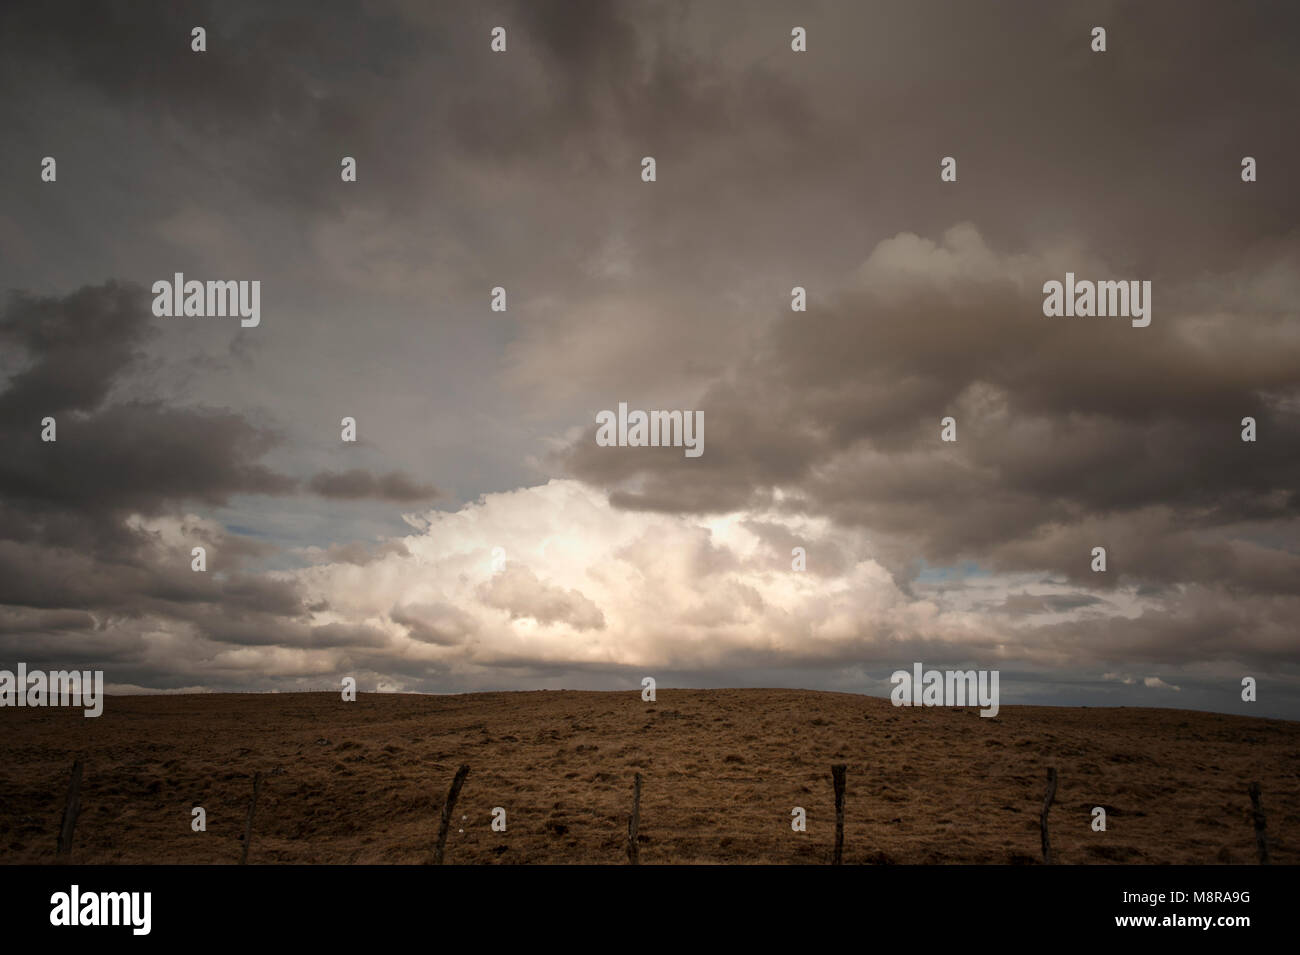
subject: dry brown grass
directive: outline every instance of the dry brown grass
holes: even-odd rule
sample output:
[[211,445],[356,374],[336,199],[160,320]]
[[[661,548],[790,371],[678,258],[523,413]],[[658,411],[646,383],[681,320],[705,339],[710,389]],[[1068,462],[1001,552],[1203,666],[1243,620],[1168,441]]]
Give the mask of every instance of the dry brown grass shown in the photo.
[[[832,762],[848,763],[846,863],[1026,863],[1038,861],[1038,820],[1047,766],[1057,766],[1061,783],[1050,819],[1061,863],[1248,863],[1256,859],[1246,784],[1260,780],[1277,863],[1298,863],[1300,723],[1171,710],[1005,707],[996,719],[981,719],[975,709],[894,709],[887,700],[844,694],[791,690],[659,690],[657,703],[642,703],[638,691],[489,693],[458,696],[367,695],[346,704],[335,694],[110,697],[98,720],[73,709],[6,709],[0,751],[0,849],[7,863],[51,862],[71,762],[82,755],[86,768],[74,863],[232,863],[238,860],[253,771],[265,774],[250,861],[257,863],[420,863],[430,858],[442,798],[458,764],[472,766],[455,814],[446,855],[452,863],[623,863],[633,773],[642,772],[641,863],[824,863],[833,840]],[[1091,832],[1090,811],[1099,804],[1109,811],[1108,832]],[[508,832],[490,831],[490,812],[497,805],[508,811]],[[809,832],[791,832],[790,809],[806,807]],[[192,833],[190,808],[207,808],[208,832]]]

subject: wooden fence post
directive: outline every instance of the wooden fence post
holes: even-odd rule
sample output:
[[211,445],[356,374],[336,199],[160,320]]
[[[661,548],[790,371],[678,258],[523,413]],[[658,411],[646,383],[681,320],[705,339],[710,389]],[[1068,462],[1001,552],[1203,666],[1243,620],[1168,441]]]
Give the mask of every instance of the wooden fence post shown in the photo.
[[1048,823],[1048,814],[1056,793],[1058,777],[1056,768],[1049,768],[1047,772],[1047,788],[1043,806],[1040,817],[1041,845],[1044,864],[1051,864],[1051,850]]
[[1252,804],[1253,817],[1259,860],[1260,865],[1269,865],[1269,855],[1267,841],[1265,813],[1262,808],[1260,783],[1258,781],[1250,783],[1249,792]]
[[253,783],[253,792],[247,816],[243,847],[241,852],[240,865],[247,864],[253,830],[254,815],[262,780],[261,772],[255,772]]
[[630,865],[639,865],[639,847],[638,842],[639,820],[639,809],[642,777],[639,772],[634,775],[633,809],[628,821],[628,837],[627,852]]
[[76,822],[80,813],[80,787],[82,779],[83,763],[81,759],[76,759],[73,764],[62,823],[57,842],[57,856],[65,858],[70,855]]
[[833,764],[832,769],[836,815],[834,852],[832,865],[841,865],[844,839],[844,805],[846,774],[846,764]]
[[470,771],[468,764],[461,764],[454,777],[442,809],[437,840],[435,847],[433,864],[438,865],[443,864],[447,836],[455,804],[465,780]]

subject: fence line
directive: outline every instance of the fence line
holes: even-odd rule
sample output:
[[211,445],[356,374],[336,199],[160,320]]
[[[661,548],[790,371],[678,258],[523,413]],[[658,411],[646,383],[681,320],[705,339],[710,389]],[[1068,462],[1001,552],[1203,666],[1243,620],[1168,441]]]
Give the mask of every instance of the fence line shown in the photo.
[[70,855],[73,841],[75,826],[80,813],[80,791],[83,769],[83,761],[79,758],[74,761],[72,769],[62,822],[57,842],[57,855],[65,859]]
[[844,806],[847,768],[845,764],[834,764],[832,768],[832,782],[834,791],[835,807],[835,837],[833,861],[832,865],[841,865],[844,840]]
[[1266,822],[1261,799],[1261,788],[1259,782],[1255,781],[1250,784],[1248,790],[1252,805],[1252,813],[1258,853],[1260,865],[1269,865],[1269,853],[1266,829]]
[[[643,766],[628,765],[617,769],[643,772],[645,776],[667,780],[682,779],[709,782],[760,782],[791,781],[809,783],[824,780],[825,770],[811,768],[803,773],[769,773],[751,776],[727,776],[710,773],[703,775],[675,770],[654,771]],[[963,767],[960,775],[964,779],[1028,782],[1040,777],[1036,770],[993,772],[969,770]],[[514,774],[489,770],[476,773],[479,778],[497,779],[513,783],[521,779],[535,779],[534,774],[523,771]],[[907,771],[908,777],[882,780],[881,785],[906,785],[911,780],[922,778],[918,773]],[[870,764],[865,762],[860,764],[846,763],[847,768],[856,772],[867,772]],[[1115,765],[1113,779],[1125,780],[1124,765]],[[456,764],[447,762],[434,762],[429,764],[434,769],[446,769]],[[589,775],[603,774],[614,779],[619,777],[617,771],[597,770]],[[1277,773],[1279,779],[1300,778],[1300,773]],[[949,773],[939,770],[932,775],[947,777]],[[1177,789],[1181,787],[1162,784],[1169,788]],[[564,769],[562,765],[554,769]]]
[[628,822],[628,842],[627,851],[630,864],[637,865],[639,861],[639,847],[638,843],[640,803],[642,780],[641,773],[635,773],[634,784],[633,809]]
[[[63,860],[70,853],[75,825],[81,811],[80,794],[84,762],[79,757],[73,764],[56,854]],[[460,764],[442,806],[438,833],[433,856],[433,864],[443,865],[447,837],[455,805],[470,770],[469,764]],[[835,831],[832,865],[841,865],[843,859],[847,764],[840,763],[830,766],[835,806]],[[1260,782],[1254,781],[1247,786],[1252,808],[1251,812],[1260,865],[1270,864],[1269,848]],[[1058,774],[1056,767],[1048,767],[1046,794],[1039,815],[1043,864],[1051,864],[1053,859],[1048,826],[1048,814],[1057,794]],[[642,773],[636,772],[634,776],[632,813],[628,816],[627,854],[631,865],[639,864],[639,838]],[[254,817],[263,777],[260,771],[254,773],[252,792],[246,822],[240,864],[246,864],[252,841]],[[671,806],[677,810],[731,812],[736,807],[722,807],[712,804],[698,806],[672,801]],[[729,778],[709,776],[709,780]],[[1018,774],[1013,778],[1022,779],[1024,774]]]
[[1052,767],[1047,770],[1047,785],[1045,797],[1040,816],[1040,829],[1043,864],[1051,864],[1051,849],[1048,825],[1048,815],[1056,794],[1058,780],[1057,769]]
[[469,764],[461,764],[455,774],[442,808],[438,833],[434,851],[433,864],[438,865],[443,865],[446,841],[455,804],[458,798],[464,782],[470,771]]
[[241,854],[240,865],[247,864],[252,839],[254,818],[258,797],[261,789],[262,777],[261,772],[255,772],[253,780],[253,789],[246,821],[244,842]]

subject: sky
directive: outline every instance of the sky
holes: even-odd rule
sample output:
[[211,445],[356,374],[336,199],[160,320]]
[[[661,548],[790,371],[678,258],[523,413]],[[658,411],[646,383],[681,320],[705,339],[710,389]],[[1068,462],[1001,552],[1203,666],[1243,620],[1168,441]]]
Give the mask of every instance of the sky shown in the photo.
[[[338,689],[423,692],[664,687],[785,686],[887,695],[894,669],[999,669],[1002,705],[1170,706],[1300,719],[1300,196],[1294,3],[565,2],[170,3],[17,1],[0,11],[0,667],[103,669],[111,692]],[[154,315],[152,285],[179,272],[191,279],[261,282],[261,320]],[[1078,279],[1150,281],[1151,322],[1043,315],[1043,284]],[[627,407],[704,412],[704,452],[599,444],[597,414]],[[1258,701],[1241,701],[1244,676],[1258,680]]]

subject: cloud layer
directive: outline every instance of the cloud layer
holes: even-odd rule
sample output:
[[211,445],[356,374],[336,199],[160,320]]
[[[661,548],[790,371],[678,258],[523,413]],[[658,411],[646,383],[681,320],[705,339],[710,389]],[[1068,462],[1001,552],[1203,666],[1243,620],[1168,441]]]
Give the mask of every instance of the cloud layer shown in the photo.
[[[998,5],[558,2],[425,4],[7,4],[0,12],[0,147],[0,288],[10,289],[0,326],[0,660],[103,666],[117,687],[255,689],[338,684],[423,690],[552,686],[781,684],[881,692],[889,670],[912,663],[1000,666],[1005,701],[1160,703],[1234,709],[1242,675],[1261,678],[1261,710],[1300,716],[1300,676],[1292,625],[1300,608],[1300,194],[1285,169],[1297,149],[1294,9],[1180,2],[1073,9],[1031,2]],[[153,318],[144,288],[174,274],[263,282],[262,324]],[[1084,278],[1151,280],[1153,323],[1043,317],[1041,285],[1070,271]],[[593,415],[622,401],[639,408],[704,410],[707,451],[597,447]],[[1088,49],[1093,24],[1108,27],[1108,53]],[[791,26],[808,29],[808,53],[789,51]],[[488,49],[494,25],[508,28],[508,53]],[[357,444],[338,441],[343,416],[358,420]],[[208,52],[190,52],[193,25],[207,26]],[[44,155],[58,157],[58,182],[39,181]],[[1259,182],[1239,180],[1244,155],[1258,158]],[[341,157],[357,158],[358,182],[339,181]],[[939,181],[941,157],[957,158],[958,182]],[[639,181],[644,155],[657,157],[659,181]],[[793,286],[808,289],[808,312],[789,311]],[[208,549],[208,572],[191,571],[192,547]],[[508,289],[508,312],[488,308],[495,286]],[[40,441],[44,417],[57,418],[58,442]],[[938,440],[943,417],[956,419],[957,442]],[[1090,570],[1096,546],[1107,548],[1107,573]],[[1242,418],[1255,419],[1258,441],[1240,441]]]

